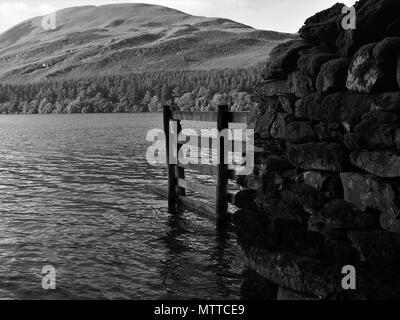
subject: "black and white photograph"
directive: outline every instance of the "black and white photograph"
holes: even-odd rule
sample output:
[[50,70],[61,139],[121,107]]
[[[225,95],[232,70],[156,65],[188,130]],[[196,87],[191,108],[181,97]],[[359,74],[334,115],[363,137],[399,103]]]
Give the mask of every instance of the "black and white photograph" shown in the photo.
[[248,315],[257,300],[264,306],[277,300],[400,300],[400,0],[365,0],[340,2],[325,0],[0,0],[0,300],[96,300],[153,301],[146,318],[167,319],[198,319],[222,315],[235,320]]

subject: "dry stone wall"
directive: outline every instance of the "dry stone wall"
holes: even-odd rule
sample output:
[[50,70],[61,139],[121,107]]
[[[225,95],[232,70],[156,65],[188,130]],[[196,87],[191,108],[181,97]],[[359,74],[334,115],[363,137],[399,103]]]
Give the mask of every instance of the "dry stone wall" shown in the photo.
[[[280,298],[314,299],[381,299],[400,298],[400,31],[400,0],[361,0],[355,5],[357,22],[356,30],[344,30],[341,26],[343,4],[338,4],[308,19],[300,30],[300,38],[278,45],[270,54],[268,71],[263,82],[257,85],[253,99],[259,104],[252,112],[250,125],[254,127],[256,146],[264,150],[256,155],[254,174],[239,179],[244,200],[239,203],[241,209],[234,216],[240,243],[249,266],[270,283],[268,295]],[[357,290],[344,290],[342,286],[342,268],[346,265],[353,265],[357,272]]]

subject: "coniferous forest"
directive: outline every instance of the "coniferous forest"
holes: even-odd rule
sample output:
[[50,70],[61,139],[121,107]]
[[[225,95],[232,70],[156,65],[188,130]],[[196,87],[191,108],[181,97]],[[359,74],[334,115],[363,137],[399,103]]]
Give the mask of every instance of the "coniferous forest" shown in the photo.
[[27,84],[0,84],[0,113],[6,114],[95,113],[124,112],[156,112],[161,110],[163,105],[177,105],[181,110],[204,111],[214,110],[219,104],[228,104],[233,111],[249,110],[252,104],[250,97],[253,85],[260,80],[263,69],[261,65],[246,69],[228,69],[181,71],[169,71],[151,72],[136,74],[100,76],[78,79],[69,79],[46,81]]

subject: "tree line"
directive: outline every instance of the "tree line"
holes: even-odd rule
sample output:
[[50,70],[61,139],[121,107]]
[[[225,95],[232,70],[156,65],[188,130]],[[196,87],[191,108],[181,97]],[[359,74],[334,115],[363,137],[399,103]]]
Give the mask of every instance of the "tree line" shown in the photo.
[[248,110],[252,105],[250,97],[255,84],[260,81],[263,70],[262,65],[246,69],[232,69],[212,70],[148,72],[136,74],[99,76],[79,79],[69,79],[46,81],[27,84],[0,84],[0,113],[7,114],[21,114],[80,113],[137,112],[156,112],[161,110],[163,105],[177,105],[181,110],[204,111],[214,110],[218,104],[229,104],[232,110]]

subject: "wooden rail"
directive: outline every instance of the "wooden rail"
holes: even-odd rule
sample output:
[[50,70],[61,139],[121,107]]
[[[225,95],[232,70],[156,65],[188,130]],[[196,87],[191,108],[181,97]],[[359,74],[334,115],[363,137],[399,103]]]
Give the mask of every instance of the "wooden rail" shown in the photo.
[[[159,191],[158,193],[165,193],[168,198],[168,206],[169,212],[173,213],[177,212],[178,207],[183,205],[184,207],[194,211],[200,211],[208,217],[216,219],[217,227],[224,228],[229,220],[228,209],[228,203],[234,203],[235,194],[228,190],[228,180],[236,178],[235,171],[227,165],[228,152],[233,150],[233,143],[223,140],[228,138],[218,134],[217,146],[218,165],[194,164],[181,164],[178,159],[172,159],[171,153],[176,151],[175,155],[177,155],[180,148],[186,143],[177,139],[182,129],[181,125],[181,121],[193,121],[216,122],[218,133],[228,128],[230,123],[247,123],[248,117],[248,112],[229,112],[228,106],[224,105],[218,107],[217,112],[199,112],[177,111],[166,105],[163,110],[163,117],[164,131],[166,139],[166,156],[168,172],[168,192]],[[185,179],[185,169],[198,171],[204,174],[216,176],[216,188],[201,185],[197,183],[190,182]],[[215,208],[212,207],[201,201],[195,199],[186,195],[186,190],[202,194],[209,199],[215,200]],[[171,137],[171,127],[177,128],[175,137]],[[224,147],[230,144],[229,148]],[[177,149],[173,149],[174,144]]]
[[[180,111],[172,111],[172,119],[179,121],[183,120],[190,121],[218,122],[219,112],[202,112]],[[226,115],[227,119],[224,119],[230,123],[247,123],[248,117],[249,112],[230,112],[226,111]],[[224,107],[229,108],[226,106],[219,106],[220,109]]]

